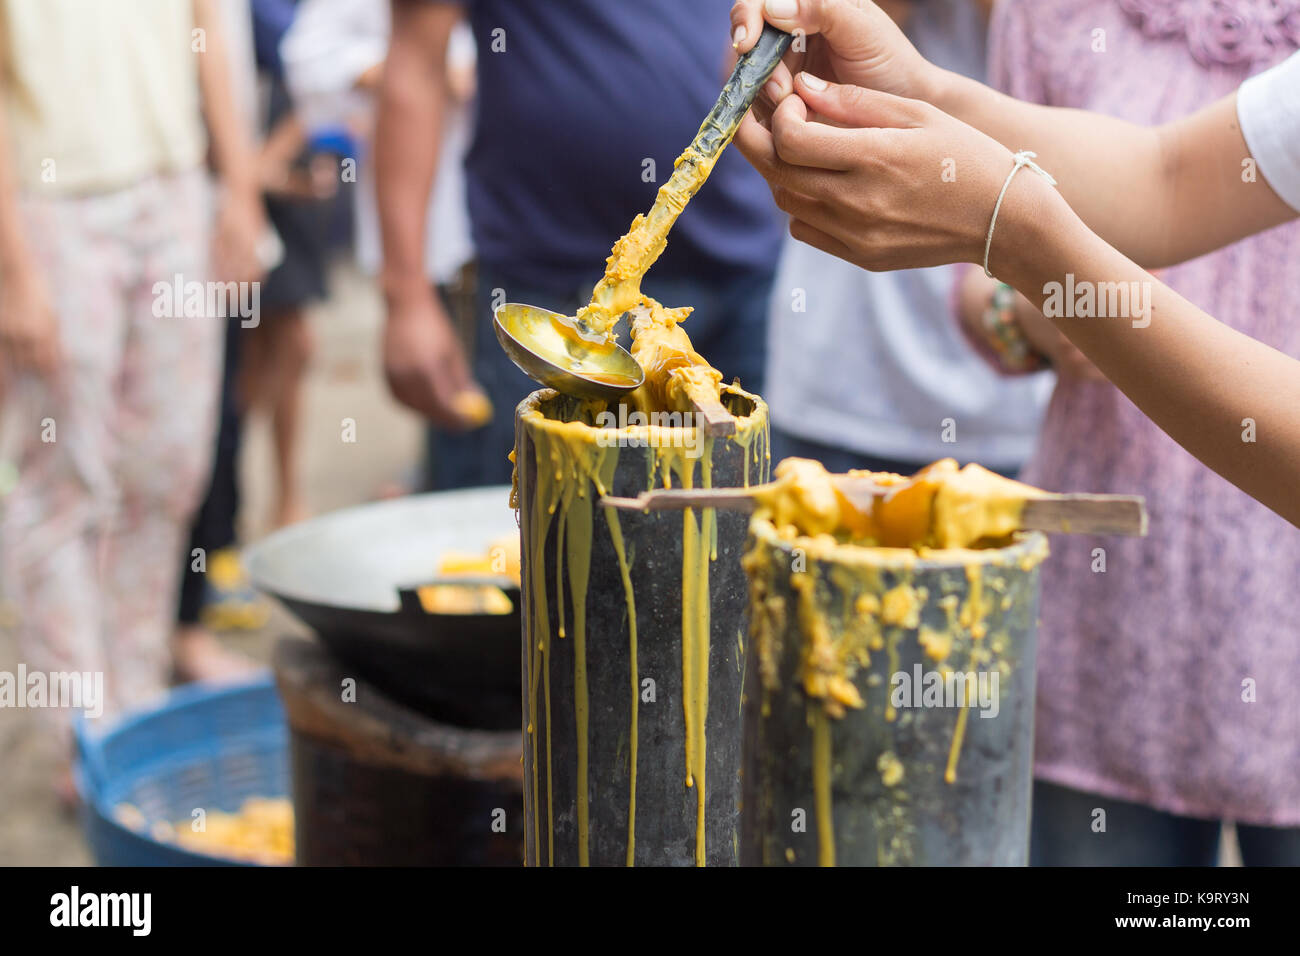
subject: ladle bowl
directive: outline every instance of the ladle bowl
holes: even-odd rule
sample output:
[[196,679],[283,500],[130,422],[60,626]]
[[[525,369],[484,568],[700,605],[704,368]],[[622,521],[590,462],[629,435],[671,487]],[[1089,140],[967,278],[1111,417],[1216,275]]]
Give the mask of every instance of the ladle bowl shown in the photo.
[[644,380],[644,372],[629,352],[614,342],[588,332],[573,318],[533,306],[517,303],[505,303],[494,312],[494,327],[498,341],[512,361],[530,378],[561,393],[596,399],[615,399],[639,387]]

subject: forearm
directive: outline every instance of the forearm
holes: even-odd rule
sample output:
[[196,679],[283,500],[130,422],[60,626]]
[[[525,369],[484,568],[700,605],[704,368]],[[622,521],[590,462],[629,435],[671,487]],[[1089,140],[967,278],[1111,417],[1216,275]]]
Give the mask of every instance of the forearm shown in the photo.
[[1037,162],[1057,179],[1061,193],[1084,221],[1107,241],[1142,263],[1153,266],[1169,261],[1170,251],[1164,222],[1169,210],[1160,138],[1155,131],[1103,115],[1022,102],[958,74],[942,72],[927,99],[947,113],[988,134],[1014,152],[1024,149],[1037,153]]
[[403,72],[391,59],[382,82],[375,138],[376,191],[383,249],[382,285],[386,295],[404,295],[427,285],[424,266],[428,199],[436,173],[442,117],[442,90],[421,86],[433,82],[432,76],[424,76],[418,85],[402,79]]
[[428,294],[424,265],[428,199],[436,173],[447,92],[445,62],[447,37],[452,22],[431,25],[433,29],[403,29],[403,19],[427,16],[424,12],[409,12],[403,3],[395,4],[393,37],[381,82],[375,136],[375,163],[377,198],[383,248],[383,291],[390,300]]
[[1054,175],[1067,202],[1100,237],[1148,269],[1185,261],[1282,222],[1294,215],[1260,177],[1243,174],[1250,154],[1237,124],[1235,97],[1227,97],[1190,116],[1159,127],[1147,128],[1088,111],[1048,107],[1015,100],[965,77],[944,72],[934,84],[932,101],[946,112],[987,133],[1013,151],[1027,149],[1038,153],[1038,163]]
[[1001,375],[1022,375],[1042,370],[1049,360],[1026,335],[1018,320],[1016,304],[1025,300],[1012,292],[1010,303],[1003,301],[997,280],[988,279],[978,267],[971,266],[961,270],[953,298],[958,325],[973,350]]
[[1116,283],[1136,283],[1150,299],[1148,316],[1129,314],[1097,318],[1067,317],[1047,312],[1058,328],[1158,425],[1202,462],[1295,524],[1300,525],[1300,389],[1300,362],[1224,325],[1190,304],[1096,235],[1038,177],[1024,177],[1009,208],[1013,214],[997,226],[1005,241],[1000,274],[1040,308],[1047,304],[1053,283],[1097,290]]
[[229,192],[256,197],[257,185],[255,154],[246,131],[245,119],[240,116],[234,99],[229,57],[225,46],[224,31],[216,4],[209,0],[194,0],[195,22],[205,33],[205,52],[198,57],[199,81],[203,107],[217,173]]
[[[18,205],[19,187],[16,173],[13,166],[7,110],[0,101],[0,282],[4,281],[5,275],[30,267],[30,255],[24,236]],[[6,69],[3,45],[0,45],[0,76]]]
[[301,154],[308,144],[307,132],[295,113],[290,113],[281,119],[272,129],[264,141],[261,152],[262,159],[286,165],[292,164]]
[[18,206],[18,193],[17,178],[13,169],[5,109],[0,105],[0,282],[3,282],[5,274],[28,268],[30,263],[30,254],[24,238]]

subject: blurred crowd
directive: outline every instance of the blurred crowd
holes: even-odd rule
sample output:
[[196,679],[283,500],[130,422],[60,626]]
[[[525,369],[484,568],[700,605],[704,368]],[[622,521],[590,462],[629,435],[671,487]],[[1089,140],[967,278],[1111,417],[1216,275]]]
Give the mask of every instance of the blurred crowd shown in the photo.
[[[249,665],[222,648],[212,630],[250,623],[228,609],[248,606],[238,560],[239,450],[247,416],[267,415],[275,441],[273,527],[306,518],[300,450],[303,380],[313,356],[312,305],[330,297],[331,264],[348,255],[380,288],[387,312],[380,361],[393,396],[428,422],[425,455],[403,479],[408,492],[509,482],[515,404],[535,387],[495,344],[492,308],[516,300],[571,314],[587,299],[613,243],[650,203],[731,71],[727,0],[0,0],[0,586],[16,609],[20,655],[31,670],[104,672],[110,713],[146,703],[174,682],[230,677]],[[774,457],[815,457],[831,468],[910,472],[941,456],[973,461],[1048,489],[1146,494],[1152,515],[1149,538],[1110,543],[1100,573],[1092,539],[1059,540],[1044,568],[1033,861],[1212,863],[1221,820],[1236,820],[1246,862],[1300,863],[1300,785],[1266,713],[1225,698],[1205,680],[1239,654],[1295,680],[1294,631],[1279,600],[1300,576],[1300,544],[1283,520],[1189,460],[1025,300],[976,269],[953,267],[871,274],[790,238],[763,180],[731,149],[679,221],[644,290],[669,306],[694,306],[686,327],[701,355],[771,404]],[[1269,46],[1255,58],[1197,43],[1191,20],[1152,0],[880,0],[929,60],[1028,100],[1159,123],[1219,97],[1292,50]],[[1300,328],[1276,309],[1300,247],[1300,226],[1286,226],[1161,274],[1216,316],[1291,355],[1300,355]],[[1151,839],[1119,850],[1089,840],[1089,811],[1101,801]],[[1204,564],[1207,546],[1227,530],[1253,545],[1230,579]],[[1170,700],[1199,695],[1214,730],[1169,726]]]

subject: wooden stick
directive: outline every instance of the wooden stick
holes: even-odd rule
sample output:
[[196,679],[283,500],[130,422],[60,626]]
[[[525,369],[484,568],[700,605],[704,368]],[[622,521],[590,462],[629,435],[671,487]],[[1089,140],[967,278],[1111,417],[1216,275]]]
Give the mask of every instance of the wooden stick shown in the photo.
[[[1075,494],[1063,494],[1025,499],[1020,525],[1022,529],[1057,533],[1143,536],[1147,535],[1147,517],[1143,498],[1139,496]],[[755,508],[754,493],[766,485],[758,488],[662,489],[644,492],[634,498],[603,497],[600,504],[624,510],[643,511],[682,510],[688,508],[714,508],[750,512]],[[870,510],[872,499],[886,493],[888,489],[867,479],[844,478],[838,484],[840,489],[860,510]]]
[[1139,496],[1072,494],[1061,494],[1026,500],[1021,519],[1021,528],[1059,533],[1084,534],[1112,534],[1145,537],[1148,524],[1143,497]]
[[[696,415],[703,420],[703,428],[706,434],[712,437],[725,437],[736,434],[736,419],[717,399],[708,394],[701,395],[692,390],[688,393]],[[639,305],[627,311],[632,320],[649,317],[649,309],[643,305]]]
[[661,489],[643,492],[634,498],[606,496],[601,499],[600,504],[621,510],[638,511],[661,511],[684,510],[690,508],[720,508],[751,513],[755,508],[754,488],[716,488],[712,489]]
[[705,433],[713,437],[722,437],[734,435],[736,431],[736,419],[718,400],[709,396],[702,396],[691,392],[689,394],[693,405],[698,416],[703,419]]
[[874,507],[875,499],[885,496],[889,489],[885,486],[880,485],[868,477],[858,477],[843,475],[833,476],[833,482],[837,491],[847,499],[854,507],[863,512],[871,512]]
[[[604,497],[601,504],[624,510],[683,510],[687,508],[715,507],[738,511],[751,512],[755,508],[754,493],[774,487],[770,484],[743,488],[677,489],[659,489],[643,492],[634,498]],[[842,476],[835,481],[838,489],[858,508],[869,511],[872,505],[871,498],[885,493],[888,489],[875,483],[872,479]]]

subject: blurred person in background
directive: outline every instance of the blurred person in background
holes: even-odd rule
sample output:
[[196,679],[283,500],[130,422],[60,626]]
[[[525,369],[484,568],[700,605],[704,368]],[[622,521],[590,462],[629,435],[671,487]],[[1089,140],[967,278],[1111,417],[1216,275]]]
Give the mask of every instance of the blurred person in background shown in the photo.
[[[338,194],[339,169],[332,157],[313,150],[306,130],[289,102],[278,48],[302,7],[291,0],[221,0],[231,40],[232,74],[250,125],[250,138],[258,141],[258,180],[279,247],[278,259],[261,285],[259,322],[250,325],[237,316],[228,319],[219,426],[212,477],[192,528],[178,608],[177,641],[190,649],[176,675],[180,680],[226,678],[246,673],[253,663],[218,643],[212,631],[257,630],[265,624],[270,609],[251,584],[238,553],[236,527],[240,502],[239,461],[247,413],[265,411],[270,419],[275,478],[271,527],[290,525],[304,515],[299,474],[300,409],[303,380],[313,347],[306,307],[326,295],[326,262],[337,205],[329,201]],[[198,548],[207,555],[202,565],[192,559]]]
[[[165,293],[174,283],[245,282],[259,278],[257,247],[265,229],[251,148],[234,101],[221,26],[214,1],[136,0],[129,4],[63,0],[3,0],[0,4],[0,329],[4,426],[16,436],[17,479],[0,515],[0,580],[20,614],[16,626],[20,657],[30,671],[103,673],[106,714],[143,703],[167,687],[179,554],[209,471],[222,354],[223,314],[197,314]],[[209,150],[222,188],[214,197],[205,165]]]
[[306,307],[327,297],[326,275],[332,227],[338,207],[332,200],[339,192],[339,168],[331,156],[312,151],[307,128],[294,109],[285,80],[280,44],[297,16],[299,4],[293,0],[252,0],[254,39],[258,68],[267,88],[266,133],[259,159],[259,173],[269,219],[283,243],[283,257],[262,285],[262,321],[244,335],[238,382],[240,407],[247,412],[265,411],[270,417],[276,477],[271,528],[292,524],[306,516],[300,471],[301,400],[304,376],[314,348]]
[[[392,40],[384,69],[376,137],[376,170],[384,255],[382,282],[388,310],[384,349],[386,374],[396,398],[450,431],[439,440],[434,481],[440,489],[510,481],[514,406],[537,386],[507,359],[492,333],[492,308],[504,301],[526,302],[569,315],[586,302],[615,240],[645,211],[719,94],[733,52],[725,45],[728,0],[644,0],[635,4],[585,0],[545,5],[521,0],[394,0]],[[741,157],[728,150],[673,229],[666,251],[644,280],[645,292],[670,306],[694,306],[685,326],[696,346],[728,379],[761,391],[768,301],[781,228],[764,184]],[[465,164],[471,229],[479,264],[475,350],[472,366],[426,276],[427,201],[441,151],[442,118],[450,101],[445,58],[453,27],[467,13],[477,45],[478,89],[475,135]],[[464,399],[482,390],[494,406],[487,424],[473,422]]]
[[[354,195],[355,250],[358,264],[367,275],[378,275],[382,264],[372,145],[377,94],[390,41],[391,16],[388,3],[371,0],[300,0],[294,21],[280,43],[280,55],[297,114],[311,136],[341,135],[354,144],[355,184],[344,187]],[[441,123],[441,145],[434,184],[428,196],[423,275],[432,284],[467,356],[475,354],[476,272],[466,203],[463,164],[472,128],[476,52],[473,36],[463,19],[451,29],[446,54],[446,96]],[[443,428],[430,425],[424,473],[419,483],[431,487]]]
[[[176,628],[173,638],[175,664],[173,678],[179,682],[228,679],[248,674],[256,665],[249,659],[226,648],[214,635],[212,630],[255,629],[265,624],[269,611],[266,599],[253,589],[238,557],[236,524],[239,508],[239,453],[242,440],[242,414],[238,400],[236,380],[240,364],[244,318],[235,313],[226,317],[218,422],[207,490],[194,516],[182,561]],[[259,95],[252,12],[249,0],[218,0],[230,66],[231,87],[240,120],[250,143],[260,142]]]
[[[820,460],[832,471],[859,469],[911,474],[935,459],[955,456],[1013,476],[1031,454],[1052,385],[1050,372],[1013,379],[1001,377],[971,347],[951,321],[951,293],[957,266],[870,273],[787,235],[771,299],[766,398],[771,408],[773,461],[792,455]],[[981,80],[985,77],[987,5],[964,0],[886,0],[879,5],[900,24],[921,53],[937,65]]]
[[[1040,865],[1212,865],[1219,851],[1221,820],[1233,820],[1245,864],[1300,865],[1300,806],[1294,722],[1280,721],[1276,708],[1242,701],[1242,677],[1259,681],[1259,699],[1287,697],[1300,677],[1293,598],[1300,573],[1300,543],[1289,523],[1191,458],[1116,388],[1030,303],[967,266],[960,294],[962,324],[1004,374],[1026,370],[1007,350],[1059,371],[1041,442],[1024,479],[1047,489],[1145,494],[1150,514],[1150,536],[1140,539],[1057,538],[1043,573],[1042,638],[1040,647],[1031,864]],[[1000,0],[992,24],[992,85],[1023,101],[1102,112],[1147,127],[1174,120],[1233,92],[1243,80],[1288,57],[1300,44],[1300,1],[1227,0],[1213,5],[1178,0]],[[1300,326],[1294,315],[1300,292],[1300,223],[1279,227],[1158,274],[1161,280],[1223,322],[1292,356],[1300,356]],[[1089,825],[1098,806],[1107,812],[1107,833],[1099,836]],[[1104,572],[1098,572],[1097,547],[1105,548]],[[985,319],[990,308],[1003,312],[996,323]]]

